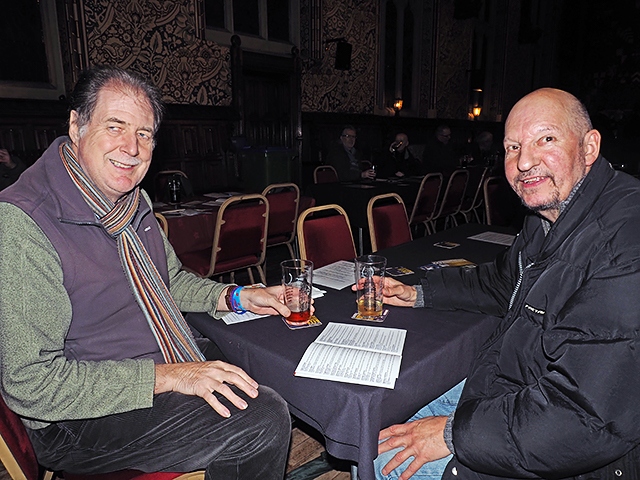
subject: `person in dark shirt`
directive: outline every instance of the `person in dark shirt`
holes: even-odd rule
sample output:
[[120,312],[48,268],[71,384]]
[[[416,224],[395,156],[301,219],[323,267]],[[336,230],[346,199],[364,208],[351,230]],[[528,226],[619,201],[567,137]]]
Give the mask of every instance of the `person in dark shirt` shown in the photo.
[[458,167],[458,156],[451,142],[451,130],[449,126],[443,124],[437,127],[434,135],[426,144],[422,159],[423,169],[424,173],[435,172],[440,172],[448,175]]
[[415,157],[408,148],[409,144],[408,136],[404,133],[398,133],[389,148],[389,154],[381,166],[379,174],[383,177],[402,177],[406,176],[419,175],[421,171],[421,161]]
[[26,165],[16,156],[12,155],[5,149],[0,149],[0,190],[2,190],[15,182],[23,171],[26,169]]
[[340,136],[340,143],[330,150],[327,159],[327,163],[335,168],[340,181],[367,179],[375,179],[375,171],[370,168],[362,171],[361,164],[361,152],[355,148],[357,136],[355,127],[348,125],[344,127]]

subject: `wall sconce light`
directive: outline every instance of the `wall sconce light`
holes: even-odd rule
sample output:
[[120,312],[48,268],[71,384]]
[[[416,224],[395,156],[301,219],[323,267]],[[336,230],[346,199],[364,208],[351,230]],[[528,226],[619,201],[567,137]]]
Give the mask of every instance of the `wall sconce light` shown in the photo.
[[482,109],[482,89],[473,89],[471,93],[471,110],[474,120],[480,116]]
[[393,105],[393,108],[395,112],[395,115],[398,116],[403,107],[403,100],[400,98],[396,98]]

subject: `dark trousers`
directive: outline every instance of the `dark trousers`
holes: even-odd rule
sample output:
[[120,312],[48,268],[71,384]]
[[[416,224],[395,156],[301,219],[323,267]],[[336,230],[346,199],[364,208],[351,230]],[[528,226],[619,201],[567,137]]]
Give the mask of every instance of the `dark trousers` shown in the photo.
[[50,469],[87,474],[112,472],[125,469],[134,469],[147,472],[160,471],[185,472],[206,469],[206,480],[233,479],[283,479],[290,437],[290,418],[286,404],[280,396],[268,387],[260,386],[258,398],[252,399],[234,387],[234,391],[246,400],[249,406],[246,410],[239,410],[223,397],[217,396],[231,411],[231,418],[222,418],[202,398],[173,392],[155,395],[153,408],[136,410],[94,419],[58,422],[39,430],[29,430],[29,435],[40,463]]

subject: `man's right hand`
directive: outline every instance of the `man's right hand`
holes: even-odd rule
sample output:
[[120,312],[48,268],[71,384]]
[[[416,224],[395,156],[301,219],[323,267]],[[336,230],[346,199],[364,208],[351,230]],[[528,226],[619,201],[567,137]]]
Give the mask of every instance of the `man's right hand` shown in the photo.
[[[383,302],[386,304],[407,307],[411,307],[415,305],[417,294],[415,287],[406,285],[395,279],[385,276],[383,284]],[[358,284],[351,285],[354,292],[358,289]],[[364,282],[364,278],[359,281]],[[363,288],[361,284],[360,288]]]
[[227,419],[231,414],[227,407],[222,404],[212,392],[218,392],[229,400],[239,409],[246,409],[248,405],[245,401],[233,392],[229,385],[234,385],[252,398],[258,397],[258,383],[239,367],[220,361],[209,361],[205,362],[193,362],[162,364],[155,364],[155,383],[154,394],[173,391],[189,395],[201,396],[214,410]]
[[385,304],[408,307],[414,306],[417,296],[415,287],[406,285],[403,283],[393,278],[387,277],[384,279],[383,294],[383,300]]

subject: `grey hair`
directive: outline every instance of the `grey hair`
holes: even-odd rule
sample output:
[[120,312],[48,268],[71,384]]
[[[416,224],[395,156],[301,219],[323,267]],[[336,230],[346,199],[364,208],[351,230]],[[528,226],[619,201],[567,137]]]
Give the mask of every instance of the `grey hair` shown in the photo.
[[147,99],[153,111],[154,123],[152,133],[156,133],[162,121],[164,113],[164,105],[161,99],[161,94],[160,90],[140,74],[128,71],[115,66],[99,65],[82,72],[70,97],[70,111],[76,111],[78,118],[77,122],[80,136],[84,133],[94,113],[100,91],[107,86],[113,86],[139,94],[143,94]]

